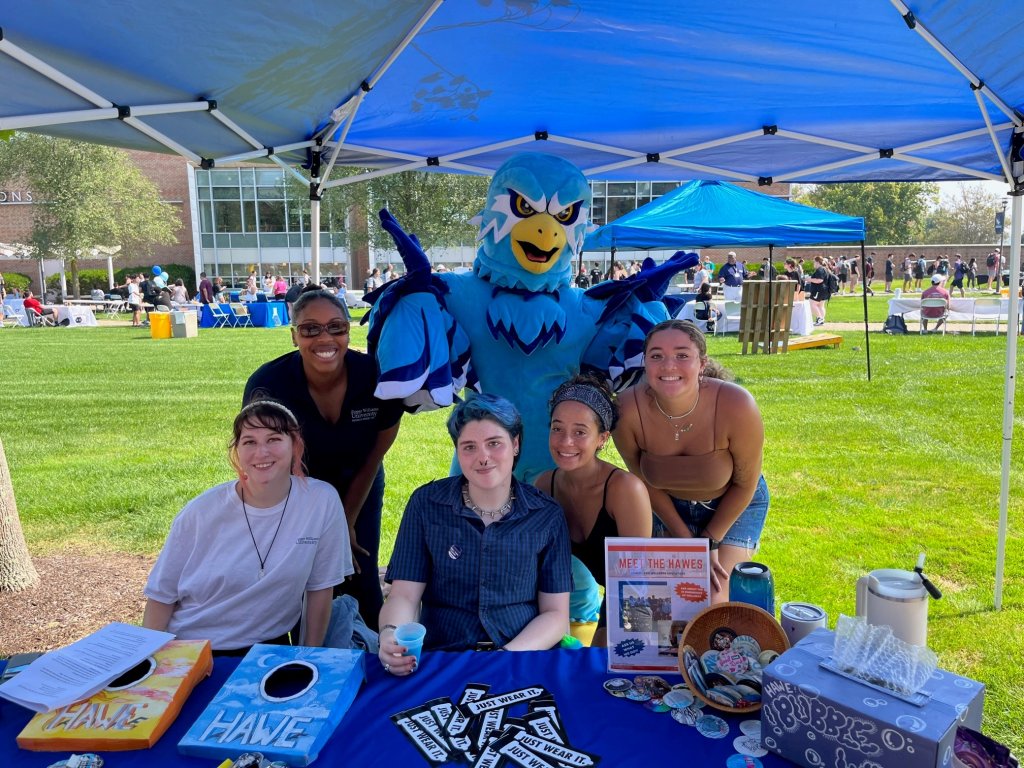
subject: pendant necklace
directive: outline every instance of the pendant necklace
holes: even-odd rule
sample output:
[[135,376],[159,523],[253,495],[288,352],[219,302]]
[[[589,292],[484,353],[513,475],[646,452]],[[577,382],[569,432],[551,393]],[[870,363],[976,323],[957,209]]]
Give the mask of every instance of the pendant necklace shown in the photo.
[[485,516],[489,518],[493,521],[499,519],[509,512],[515,499],[514,492],[510,489],[509,495],[506,501],[499,508],[492,510],[486,510],[476,505],[472,500],[469,494],[468,485],[463,485],[462,491],[463,503],[469,509],[482,517]]
[[656,395],[653,398],[657,409],[669,420],[670,426],[675,430],[674,440],[678,442],[680,434],[689,432],[693,426],[692,422],[683,425],[681,424],[677,426],[674,422],[685,418],[691,415],[694,411],[699,403],[700,395],[700,388],[698,384],[696,399],[692,407],[683,414],[675,416],[671,415],[664,410],[660,404]]
[[260,565],[258,575],[258,579],[262,579],[264,575],[265,565],[280,530],[284,515],[286,511],[292,488],[292,482],[290,478],[288,491],[275,532],[265,555],[261,555],[260,551],[255,539],[248,516],[244,498],[244,487],[241,487],[241,499],[243,508],[243,512],[247,525]]

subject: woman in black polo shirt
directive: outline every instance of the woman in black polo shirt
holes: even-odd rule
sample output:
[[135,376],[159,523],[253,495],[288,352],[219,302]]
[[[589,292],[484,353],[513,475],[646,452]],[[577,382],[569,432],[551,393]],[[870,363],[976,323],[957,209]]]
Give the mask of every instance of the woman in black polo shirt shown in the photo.
[[376,364],[369,355],[349,349],[350,319],[346,305],[336,296],[318,286],[302,293],[292,308],[292,338],[297,350],[264,364],[247,380],[243,401],[270,398],[285,404],[299,420],[305,445],[304,463],[309,476],[331,483],[340,494],[347,519],[356,573],[340,590],[357,598],[362,616],[369,627],[376,628],[382,601],[378,571],[378,554],[385,479],[382,460],[397,436],[402,406],[396,401],[382,401],[373,396],[377,381]]

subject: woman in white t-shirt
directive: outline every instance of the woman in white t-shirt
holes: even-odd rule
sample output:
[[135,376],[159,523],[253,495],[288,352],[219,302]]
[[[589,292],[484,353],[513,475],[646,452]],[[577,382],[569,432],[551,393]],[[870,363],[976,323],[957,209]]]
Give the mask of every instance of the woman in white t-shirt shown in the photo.
[[331,613],[332,589],[353,572],[347,525],[338,492],[328,483],[305,477],[300,466],[304,447],[297,419],[285,406],[271,400],[257,400],[244,407],[235,420],[229,455],[239,479],[216,486],[190,501],[175,518],[163,549],[147,581],[143,627],[174,632],[179,639],[210,639],[214,653],[241,654],[257,643],[289,644],[289,634],[298,625],[305,597],[303,646],[322,645]]

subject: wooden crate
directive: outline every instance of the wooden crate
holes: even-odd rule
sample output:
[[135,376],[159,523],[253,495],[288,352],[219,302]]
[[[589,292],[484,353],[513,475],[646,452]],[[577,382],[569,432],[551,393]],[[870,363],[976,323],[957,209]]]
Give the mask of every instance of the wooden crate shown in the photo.
[[770,281],[745,281],[743,286],[739,335],[743,354],[762,352],[768,354],[775,352],[787,352],[789,344],[789,329],[792,317],[796,283],[788,280]]

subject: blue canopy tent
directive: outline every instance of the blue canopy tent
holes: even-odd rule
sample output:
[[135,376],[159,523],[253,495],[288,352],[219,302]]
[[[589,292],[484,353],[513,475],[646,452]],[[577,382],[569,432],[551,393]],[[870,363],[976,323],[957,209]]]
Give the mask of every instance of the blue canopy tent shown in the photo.
[[754,246],[784,246],[815,243],[860,241],[865,239],[864,219],[829,212],[749,190],[726,182],[694,180],[671,191],[661,197],[591,232],[585,240],[585,250],[605,250],[612,248],[663,249],[741,245]]
[[[978,179],[1005,181],[1013,188],[1011,272],[1019,271],[1021,202],[1024,183],[1024,58],[1019,55],[1024,23],[1017,0],[847,0],[841,3],[789,0],[757,5],[741,0],[633,0],[543,0],[476,3],[415,0],[280,3],[275,0],[136,0],[8,0],[0,11],[0,130],[32,130],[133,148],[176,152],[206,167],[240,160],[278,162],[311,183],[311,229],[319,231],[319,195],[326,186],[352,183],[369,175],[421,169],[487,174],[522,148],[559,153],[597,179],[718,179],[761,183]],[[1017,338],[1010,333],[1003,426],[1004,444],[996,602],[1001,600]],[[367,175],[330,179],[337,163],[369,168]],[[313,272],[319,271],[319,237],[312,237]],[[1019,310],[1017,296],[1011,291],[1011,317]]]
[[[619,248],[662,249],[740,245],[769,247],[769,259],[775,246],[831,242],[860,241],[863,261],[864,221],[859,217],[850,217],[799,204],[742,188],[727,182],[696,180],[672,190],[659,198],[591,232],[585,240],[585,250],[610,250],[614,253]],[[871,367],[866,295],[863,295],[867,373],[870,380]],[[769,283],[773,279],[769,270]]]

